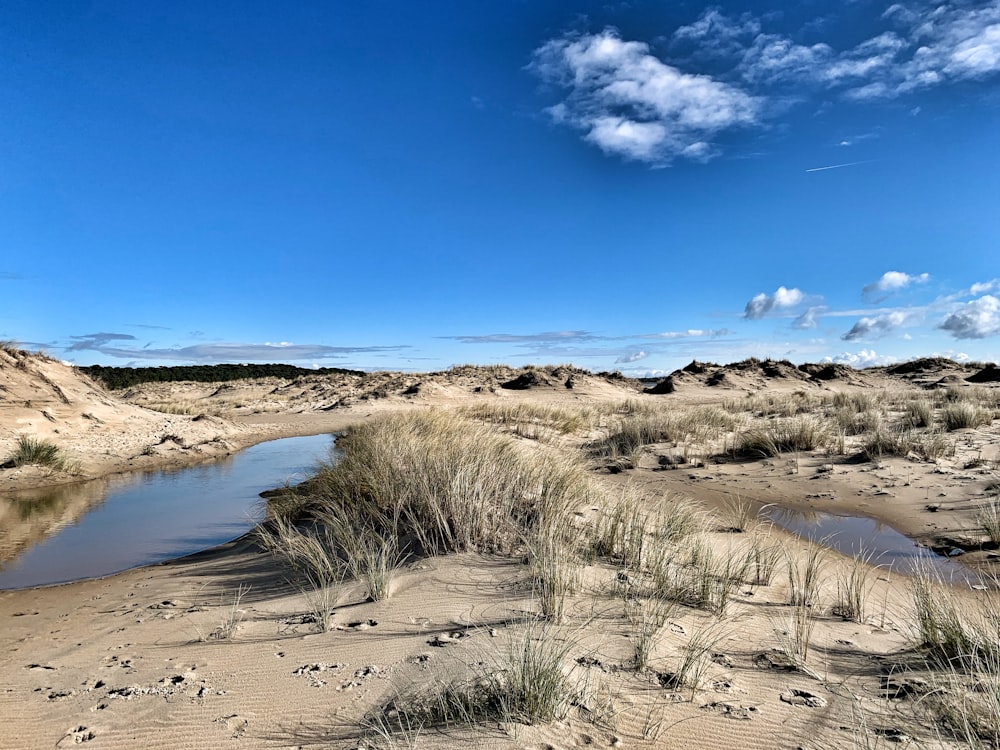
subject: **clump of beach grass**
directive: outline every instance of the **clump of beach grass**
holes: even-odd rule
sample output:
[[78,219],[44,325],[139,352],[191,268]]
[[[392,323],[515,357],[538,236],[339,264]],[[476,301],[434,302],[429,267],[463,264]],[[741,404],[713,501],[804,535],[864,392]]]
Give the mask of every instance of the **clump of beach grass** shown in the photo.
[[743,533],[751,529],[758,521],[756,506],[753,503],[734,494],[723,501],[723,506],[720,514],[719,531],[734,533]]
[[335,540],[329,530],[322,527],[314,527],[308,534],[285,518],[279,516],[258,526],[256,530],[256,536],[261,545],[288,566],[292,572],[292,582],[304,596],[318,628],[322,632],[329,631],[333,625],[333,609],[337,596],[337,587],[345,578],[345,563],[337,556]]
[[690,690],[691,699],[702,684],[706,672],[711,662],[711,656],[717,650],[718,644],[728,636],[728,629],[724,621],[717,621],[697,628],[684,645],[680,648],[680,652],[675,662],[675,670],[661,675],[661,682],[666,687],[676,691],[686,688]]
[[738,434],[735,442],[734,453],[739,456],[758,458],[772,458],[788,452],[811,451],[825,446],[829,441],[829,433],[818,420],[811,418],[777,419],[763,426],[747,429]]
[[992,422],[993,416],[992,411],[964,401],[946,404],[941,410],[942,420],[946,429],[950,431],[987,426]]
[[910,427],[915,428],[926,428],[931,427],[934,423],[934,407],[932,402],[928,399],[924,398],[908,400],[905,404],[905,418]]
[[633,662],[636,670],[641,672],[648,668],[651,654],[658,642],[667,619],[672,616],[676,604],[655,596],[644,600],[632,600],[626,603],[626,614],[636,629],[629,635],[633,651]]
[[911,577],[911,590],[913,617],[915,623],[914,644],[925,651],[929,661],[942,667],[985,668],[1000,661],[1000,594],[995,589],[979,593],[975,602],[965,601],[934,572],[924,568]]
[[509,435],[449,412],[423,412],[388,416],[360,425],[338,441],[339,457],[321,466],[316,475],[298,488],[287,490],[276,497],[268,518],[311,523],[322,540],[328,539],[343,570],[366,583],[371,600],[387,598],[393,570],[410,556],[475,551],[505,554],[528,553],[538,586],[537,592],[545,615],[559,622],[572,577],[570,532],[566,526],[570,508],[590,501],[597,492],[581,465],[544,449],[529,449]]
[[582,407],[574,409],[518,401],[482,404],[466,407],[460,412],[469,418],[511,427],[515,433],[523,436],[540,428],[548,429],[560,434],[565,435],[593,428],[596,424],[598,415],[595,410]]
[[357,528],[373,530],[382,535],[394,532],[402,553],[438,554],[472,550],[509,554],[520,548],[525,534],[589,498],[594,490],[581,465],[542,451],[526,451],[512,438],[448,412],[398,414],[362,424],[338,441],[341,457],[324,465],[310,483],[307,500],[299,508],[299,512],[314,517],[346,517]]
[[753,534],[745,554],[746,582],[756,586],[770,586],[783,555],[782,547],[775,543],[770,543],[765,535],[759,534]]
[[868,598],[874,585],[872,578],[874,568],[872,564],[874,557],[873,553],[862,550],[852,560],[846,570],[838,570],[837,579],[837,598],[832,607],[832,613],[846,620],[861,623],[865,621]]
[[992,498],[980,506],[976,512],[976,519],[977,523],[989,539],[990,543],[994,545],[1000,545],[1000,498]]
[[528,620],[523,625],[509,630],[497,652],[476,661],[472,668],[453,675],[439,675],[432,684],[399,693],[389,701],[371,711],[362,720],[362,726],[469,729],[485,724],[491,725],[512,723],[533,724],[548,722],[565,716],[576,692],[567,675],[565,661],[575,642],[553,630],[552,626]]
[[15,467],[34,465],[45,467],[57,471],[67,468],[67,460],[61,448],[53,442],[46,440],[25,435],[20,435],[13,451],[3,463],[4,466]]
[[788,602],[793,606],[799,605],[808,608],[815,606],[818,601],[819,585],[826,558],[821,547],[817,544],[811,544],[807,549],[803,551],[801,559],[796,559],[795,555],[789,554],[787,558],[787,565],[789,588]]

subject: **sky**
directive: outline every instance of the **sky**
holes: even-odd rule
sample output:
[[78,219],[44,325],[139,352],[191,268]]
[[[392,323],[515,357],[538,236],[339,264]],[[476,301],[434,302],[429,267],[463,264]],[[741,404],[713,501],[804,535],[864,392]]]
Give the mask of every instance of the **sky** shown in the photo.
[[1000,360],[1000,2],[728,2],[512,0],[491,3],[425,2],[25,2],[13,0],[0,6],[0,337],[79,365],[154,365],[265,362],[370,369],[437,370],[464,363],[557,364],[640,375],[664,374],[695,359],[730,363],[750,356],[868,366],[933,355],[980,361]]

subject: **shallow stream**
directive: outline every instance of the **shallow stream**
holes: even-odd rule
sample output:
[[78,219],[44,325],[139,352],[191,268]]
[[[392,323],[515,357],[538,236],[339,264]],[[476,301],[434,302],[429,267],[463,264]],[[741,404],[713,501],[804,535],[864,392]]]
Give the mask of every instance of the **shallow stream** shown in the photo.
[[253,527],[263,515],[263,504],[259,492],[306,479],[319,461],[328,457],[333,441],[331,434],[281,439],[258,444],[223,460],[171,471],[130,474],[79,484],[0,496],[0,589],[22,588],[104,576],[130,568],[180,557],[236,538]]

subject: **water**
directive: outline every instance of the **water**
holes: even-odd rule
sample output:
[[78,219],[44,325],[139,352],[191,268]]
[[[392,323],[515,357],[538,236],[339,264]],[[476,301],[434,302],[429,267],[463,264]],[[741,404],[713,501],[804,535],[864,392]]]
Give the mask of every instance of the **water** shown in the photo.
[[940,556],[929,549],[919,546],[909,538],[886,525],[870,518],[854,516],[841,516],[819,512],[805,512],[773,507],[764,512],[770,520],[787,530],[853,557],[869,556],[873,564],[895,572],[910,575],[919,570],[927,570],[938,573],[943,580],[964,584],[977,585],[981,583],[980,577],[973,571],[954,560]]
[[88,483],[0,497],[0,561],[0,589],[21,588],[104,576],[127,569],[180,557],[234,539],[255,526],[264,511],[259,492],[307,478],[319,461],[328,457],[333,439],[329,434],[276,440],[256,445],[220,461],[173,471],[125,475]]

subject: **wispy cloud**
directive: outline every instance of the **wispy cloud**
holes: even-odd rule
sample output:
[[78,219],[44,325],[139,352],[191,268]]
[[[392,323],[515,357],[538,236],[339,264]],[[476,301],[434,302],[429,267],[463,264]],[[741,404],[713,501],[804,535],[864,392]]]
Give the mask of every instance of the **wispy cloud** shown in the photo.
[[133,341],[137,338],[129,334],[108,332],[101,332],[89,334],[69,337],[74,342],[64,349],[68,351],[101,350],[104,346],[113,341]]
[[707,9],[698,21],[675,32],[674,40],[697,40],[699,53],[730,61],[744,80],[758,87],[811,85],[821,89],[840,91],[849,98],[860,100],[896,97],[914,90],[966,80],[984,79],[1000,71],[1000,5],[996,2],[966,2],[959,0],[936,2],[919,1],[892,5],[882,16],[883,28],[856,45],[838,50],[826,42],[803,45],[790,36],[764,31],[765,19],[746,15],[728,18],[717,9]]
[[614,28],[595,34],[568,34],[547,42],[535,51],[531,69],[545,81],[565,91],[565,99],[547,110],[554,121],[584,131],[584,138],[607,153],[642,162],[664,165],[678,158],[708,160],[718,153],[711,139],[722,131],[759,122],[760,101],[737,86],[703,75],[687,73],[660,60],[644,42],[623,40]]
[[73,337],[76,341],[65,350],[70,351],[96,351],[110,357],[140,361],[177,361],[202,363],[269,362],[333,359],[342,359],[354,354],[401,351],[410,348],[406,346],[339,347],[316,344],[296,344],[287,342],[254,344],[250,343],[211,343],[180,347],[165,348],[108,346],[111,341],[134,340],[134,337],[122,334],[93,334],[87,337]]
[[729,335],[732,332],[725,328],[719,329],[690,329],[683,331],[671,331],[648,334],[641,334],[637,336],[628,338],[637,338],[663,340],[674,340],[705,337],[708,338],[716,338]]
[[1000,299],[990,295],[985,295],[969,302],[959,309],[946,317],[939,327],[958,339],[982,339],[1000,334]]
[[893,293],[904,289],[915,284],[923,284],[929,281],[930,277],[927,273],[912,275],[903,272],[893,271],[887,271],[878,280],[863,287],[862,296],[865,300],[875,303],[882,301]]
[[144,329],[151,330],[173,330],[172,328],[165,326],[160,325],[142,324],[136,324],[124,324],[128,327]]
[[745,304],[744,318],[751,320],[760,319],[775,311],[784,311],[802,304],[806,298],[803,292],[795,287],[790,289],[781,286],[771,295],[760,293]]
[[6,280],[13,281],[18,280],[22,280],[25,278],[22,275],[11,272],[0,271],[0,281]]
[[467,335],[445,336],[439,338],[454,340],[468,344],[499,343],[534,343],[557,342],[587,341],[602,338],[586,331],[571,330],[567,331],[546,332],[531,334],[517,334],[501,333],[481,335]]

